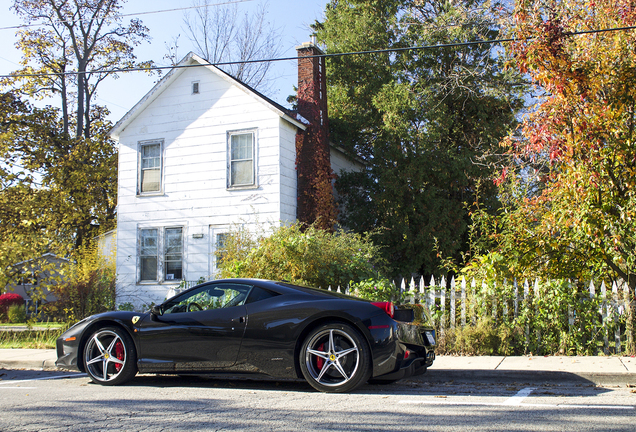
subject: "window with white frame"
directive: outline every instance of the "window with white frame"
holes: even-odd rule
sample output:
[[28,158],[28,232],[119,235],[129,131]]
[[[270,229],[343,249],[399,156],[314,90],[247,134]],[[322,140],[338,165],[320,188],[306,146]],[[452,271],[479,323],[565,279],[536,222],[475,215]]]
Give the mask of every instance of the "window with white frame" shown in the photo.
[[183,279],[183,227],[168,227],[164,228],[139,228],[139,278],[140,282],[150,282],[177,281]]
[[153,141],[151,142],[144,142],[139,144],[139,181],[138,190],[140,194],[149,193],[156,193],[161,191],[162,167],[162,141]]
[[255,186],[255,135],[255,131],[238,131],[229,133],[228,144],[228,188]]

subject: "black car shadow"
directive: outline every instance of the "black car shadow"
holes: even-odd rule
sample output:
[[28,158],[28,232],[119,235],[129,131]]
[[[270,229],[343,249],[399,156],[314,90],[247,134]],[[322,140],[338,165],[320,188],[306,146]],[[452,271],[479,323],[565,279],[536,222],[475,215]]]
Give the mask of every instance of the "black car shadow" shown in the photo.
[[[424,375],[412,377],[388,384],[365,384],[351,393],[356,394],[381,395],[398,395],[415,394],[419,395],[447,393],[459,396],[481,394],[500,394],[502,388],[513,393],[525,387],[538,387],[538,391],[547,394],[574,387],[578,389],[579,394],[592,396],[611,391],[616,385],[604,387],[579,375],[562,372],[544,372],[512,371],[500,372],[474,370],[462,372],[438,369],[433,374],[431,370]],[[287,392],[316,392],[306,381],[299,379],[279,379],[257,374],[218,373],[216,374],[194,375],[140,374],[124,385],[130,387],[144,387],[167,388],[175,387],[198,388],[211,388],[278,391]]]

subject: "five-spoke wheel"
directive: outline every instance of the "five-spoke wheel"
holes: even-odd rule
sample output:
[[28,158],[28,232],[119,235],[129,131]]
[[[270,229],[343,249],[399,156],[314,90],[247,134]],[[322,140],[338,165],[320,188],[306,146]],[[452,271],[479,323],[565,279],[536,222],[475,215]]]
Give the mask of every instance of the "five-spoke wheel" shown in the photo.
[[136,354],[133,342],[129,335],[124,331],[118,328],[110,327],[99,329],[93,333],[87,341],[84,352],[84,363],[86,371],[94,382],[104,385],[116,385],[127,381],[133,378],[137,372],[136,361]]
[[369,348],[357,330],[347,324],[339,323],[331,323],[316,328],[307,336],[301,350],[300,359],[301,370],[306,380],[317,390],[328,392],[344,392],[353,390],[367,381],[371,373]]

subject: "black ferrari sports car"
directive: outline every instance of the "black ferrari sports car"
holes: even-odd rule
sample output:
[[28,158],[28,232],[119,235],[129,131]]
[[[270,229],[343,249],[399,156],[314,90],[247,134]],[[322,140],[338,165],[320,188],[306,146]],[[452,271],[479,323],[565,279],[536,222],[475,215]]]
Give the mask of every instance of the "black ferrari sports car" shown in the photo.
[[303,378],[317,390],[328,392],[344,392],[353,390],[368,381],[384,383],[424,373],[434,360],[435,332],[426,313],[415,319],[414,309],[396,308],[389,302],[372,302],[333,292],[272,281],[248,279],[233,279],[206,282],[185,291],[144,313],[117,311],[94,315],[75,324],[57,340],[57,367],[86,372],[95,383],[114,386],[130,380],[138,373],[204,374],[230,371],[240,373],[260,373],[282,378]]

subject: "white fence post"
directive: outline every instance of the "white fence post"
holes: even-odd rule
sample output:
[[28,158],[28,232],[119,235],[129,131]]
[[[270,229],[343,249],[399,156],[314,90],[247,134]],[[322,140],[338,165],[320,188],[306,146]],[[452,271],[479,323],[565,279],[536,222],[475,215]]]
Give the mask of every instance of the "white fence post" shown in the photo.
[[[526,278],[524,281],[524,306],[526,309],[529,305],[528,306],[529,288],[529,284]],[[526,349],[529,345],[529,331],[530,333],[529,323],[526,323],[525,330],[525,335]]]
[[444,333],[445,325],[445,323],[446,295],[445,278],[443,275],[442,278],[440,282],[440,301],[441,315],[440,330],[443,335]]
[[620,329],[618,325],[618,307],[619,301],[618,290],[618,286],[615,280],[612,284],[612,307],[611,314],[612,314],[615,327],[614,335],[615,343],[615,354],[620,354],[622,350],[621,349],[621,338]]
[[496,281],[497,280],[493,281],[493,285],[492,306],[492,317],[496,324],[497,314],[497,285]]
[[518,319],[519,306],[518,302],[519,300],[519,296],[518,283],[515,277],[513,284],[514,286],[514,319]]
[[435,281],[433,276],[431,276],[431,279],[429,285],[429,309],[433,312],[435,312],[436,296]]
[[[534,284],[533,291],[534,298],[539,298],[540,296],[540,289],[539,280],[537,277]],[[541,342],[541,332],[539,328],[538,327],[535,331],[537,339],[537,344],[538,346]],[[535,320],[538,310],[538,303],[535,307]]]
[[463,275],[462,277],[461,288],[461,325],[463,329],[466,325],[466,279]]
[[415,298],[416,294],[415,289],[415,282],[413,277],[412,275],[409,287],[409,291],[410,295],[409,294],[411,304],[415,304]]
[[455,280],[454,276],[453,276],[450,283],[450,290],[451,288],[450,295],[450,327],[453,328],[455,327],[456,319],[456,291]]
[[601,291],[601,296],[602,300],[601,307],[601,312],[603,329],[604,349],[604,354],[608,355],[609,353],[608,328],[607,329],[608,314],[607,291],[606,286],[604,281],[602,281],[600,289]]
[[476,306],[477,302],[476,295],[476,282],[474,278],[472,278],[471,285],[471,298],[470,302],[471,318],[471,322],[474,327],[476,324]]
[[502,286],[502,290],[501,290],[503,297],[502,302],[503,300],[502,309],[502,318],[503,322],[508,322],[508,302],[509,300],[506,295],[507,282],[507,278],[504,278]]

